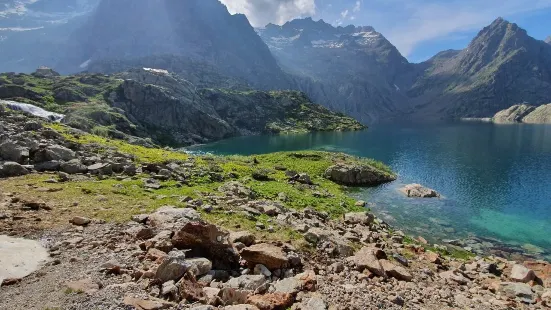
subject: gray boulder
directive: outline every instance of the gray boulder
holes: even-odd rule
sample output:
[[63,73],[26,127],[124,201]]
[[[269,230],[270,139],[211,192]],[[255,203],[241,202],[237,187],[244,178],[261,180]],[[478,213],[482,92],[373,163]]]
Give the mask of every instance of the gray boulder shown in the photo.
[[173,281],[177,281],[184,276],[184,275],[193,265],[185,260],[185,252],[181,251],[172,251],[168,255],[158,268],[156,274],[155,278],[161,281],[162,283],[173,280]]
[[60,170],[64,172],[69,174],[86,173],[88,170],[87,166],[83,165],[78,159],[74,159],[67,162],[60,164]]
[[401,192],[408,197],[417,198],[439,198],[440,194],[434,190],[423,186],[419,184],[410,184],[401,188],[400,191]]
[[18,145],[13,142],[9,140],[0,144],[0,157],[6,160],[21,163],[27,158],[29,157],[29,149]]
[[15,162],[6,162],[0,165],[0,177],[12,177],[25,175],[30,173],[29,172],[26,168]]

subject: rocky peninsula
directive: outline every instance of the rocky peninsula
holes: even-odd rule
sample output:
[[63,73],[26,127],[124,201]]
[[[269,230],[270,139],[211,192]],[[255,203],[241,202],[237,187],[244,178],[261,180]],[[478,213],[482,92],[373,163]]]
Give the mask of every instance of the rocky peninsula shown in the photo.
[[540,124],[551,124],[551,104],[543,105],[537,107],[525,104],[521,104],[519,105],[515,105],[505,110],[499,112],[491,119],[495,123],[517,123]]
[[95,135],[12,111],[0,110],[0,150],[3,158],[0,162],[0,234],[39,241],[49,254],[40,269],[23,278],[4,278],[0,290],[0,308],[5,309],[290,309],[470,309],[543,308],[551,305],[551,265],[542,261],[513,262],[496,256],[480,257],[452,245],[429,244],[423,237],[411,237],[385,223],[364,209],[365,202],[353,200],[347,193],[348,186],[374,186],[395,180],[395,175],[383,164],[342,154],[319,152],[293,152],[244,157],[193,156],[165,149],[149,148]]

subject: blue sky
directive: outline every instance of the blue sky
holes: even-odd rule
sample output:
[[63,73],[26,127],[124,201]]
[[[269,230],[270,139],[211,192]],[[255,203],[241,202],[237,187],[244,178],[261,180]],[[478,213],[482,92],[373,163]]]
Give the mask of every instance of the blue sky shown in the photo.
[[327,22],[336,25],[370,25],[387,37],[410,61],[417,62],[425,60],[440,51],[448,49],[461,49],[467,46],[471,39],[484,27],[500,16],[526,29],[531,36],[542,40],[551,35],[551,0],[221,0],[232,13],[244,13],[255,27],[260,27],[270,22],[280,24],[294,18],[311,16],[315,19],[323,19]]

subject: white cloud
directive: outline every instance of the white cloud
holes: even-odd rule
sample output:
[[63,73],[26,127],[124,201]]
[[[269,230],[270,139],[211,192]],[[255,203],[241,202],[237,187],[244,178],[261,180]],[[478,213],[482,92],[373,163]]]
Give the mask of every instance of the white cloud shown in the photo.
[[359,12],[361,9],[361,1],[356,1],[356,3],[353,9],[353,12]]
[[245,14],[253,26],[258,27],[262,27],[269,23],[282,24],[290,20],[297,18],[314,15],[316,12],[316,7],[315,0],[219,0],[228,7],[228,9],[232,14],[241,13]]
[[349,12],[350,11],[346,10],[342,12],[341,11],[341,15],[342,19],[346,19],[347,15],[348,17]]
[[551,0],[534,0],[530,1],[520,0],[454,0],[443,2],[436,0],[374,0],[370,5],[370,10],[362,15],[362,20],[367,20],[381,32],[406,56],[410,55],[413,50],[420,44],[429,40],[449,38],[451,36],[470,31],[476,31],[487,25],[500,16],[510,18],[520,14],[534,12],[538,10],[551,8]]

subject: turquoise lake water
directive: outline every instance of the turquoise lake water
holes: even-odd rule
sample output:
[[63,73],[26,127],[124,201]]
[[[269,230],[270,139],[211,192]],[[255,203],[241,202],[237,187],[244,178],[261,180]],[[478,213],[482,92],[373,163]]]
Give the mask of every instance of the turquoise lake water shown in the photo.
[[[241,137],[191,149],[218,154],[258,154],[279,151],[304,150],[316,150],[337,151],[377,159],[391,166],[399,175],[398,181],[384,186],[363,190],[352,195],[369,202],[369,206],[376,214],[390,223],[409,232],[437,241],[445,239],[461,239],[462,246],[515,255],[517,252],[551,260],[551,125],[498,125],[487,123],[461,123],[422,125],[379,125],[362,132],[336,133],[319,133],[295,135]],[[408,183],[419,183],[436,190],[445,198],[431,200],[406,198],[396,190]]]

